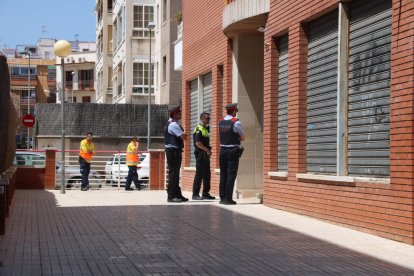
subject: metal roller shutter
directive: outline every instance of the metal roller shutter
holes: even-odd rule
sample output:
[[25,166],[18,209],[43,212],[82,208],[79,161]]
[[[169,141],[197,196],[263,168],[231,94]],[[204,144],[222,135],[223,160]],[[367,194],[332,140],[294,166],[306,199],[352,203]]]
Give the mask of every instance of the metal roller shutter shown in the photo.
[[286,171],[287,169],[288,140],[288,130],[287,126],[288,118],[288,34],[280,38],[278,42],[279,62],[279,66],[278,100],[278,139],[277,143],[278,147],[277,158],[278,171]]
[[337,90],[338,44],[338,11],[336,10],[313,21],[308,24],[308,65],[307,98],[307,171],[312,173],[325,174],[336,174],[337,170]]
[[209,73],[203,76],[203,111],[202,109],[199,113],[201,114],[201,112],[206,112],[211,113],[212,109],[212,75],[213,74]]
[[348,147],[348,169],[349,175],[357,175],[383,177],[389,177],[390,153],[389,131],[390,113],[390,65],[391,31],[392,1],[388,0],[374,1],[364,1],[359,0],[351,2],[349,62],[349,105],[348,128],[349,132]]
[[191,82],[190,107],[191,111],[190,112],[190,131],[191,135],[190,144],[190,157],[191,155],[190,162],[190,166],[195,166],[196,164],[195,157],[193,153],[194,149],[194,142],[192,138],[192,135],[194,130],[198,123],[198,79],[196,79],[192,81]]

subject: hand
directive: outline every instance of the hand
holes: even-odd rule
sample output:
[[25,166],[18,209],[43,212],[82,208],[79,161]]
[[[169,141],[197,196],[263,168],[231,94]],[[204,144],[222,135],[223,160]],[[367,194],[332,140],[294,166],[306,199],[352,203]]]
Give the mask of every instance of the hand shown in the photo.
[[209,150],[206,151],[206,152],[208,156],[211,156],[212,152]]

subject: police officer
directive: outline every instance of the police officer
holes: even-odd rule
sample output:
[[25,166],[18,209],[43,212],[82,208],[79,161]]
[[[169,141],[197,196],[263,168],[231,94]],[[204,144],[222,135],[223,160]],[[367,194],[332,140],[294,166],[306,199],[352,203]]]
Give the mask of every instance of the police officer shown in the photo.
[[126,191],[130,191],[134,190],[134,189],[130,187],[133,181],[138,190],[142,190],[142,188],[140,184],[138,179],[137,166],[139,162],[139,155],[138,151],[139,145],[138,139],[137,137],[133,137],[130,143],[128,144],[126,152],[126,164],[128,167],[128,173],[126,181],[125,188]]
[[170,202],[175,202],[175,203],[188,201],[188,199],[183,196],[179,184],[181,163],[182,161],[182,153],[185,140],[187,136],[179,122],[181,118],[181,111],[180,106],[175,106],[169,110],[170,119],[166,122],[164,130],[165,142],[165,148],[167,161],[169,172],[169,177],[167,190],[168,196],[167,201]]
[[237,202],[232,199],[234,184],[237,174],[239,163],[239,159],[243,150],[240,142],[245,140],[245,135],[240,121],[235,117],[238,111],[237,103],[233,103],[226,106],[227,115],[219,121],[220,149],[220,183],[219,187],[220,193],[220,204],[231,205],[237,204]]
[[[195,200],[212,199],[216,199],[209,194],[210,188],[210,179],[211,175],[210,168],[210,158],[211,154],[210,139],[210,128],[209,130],[210,114],[205,112],[204,112],[200,114],[200,119],[201,123],[194,128],[193,136],[194,146],[195,148],[194,153],[196,161],[196,173],[194,178],[193,187],[193,192],[192,199]],[[201,186],[203,180],[203,187],[202,198],[199,194]]]
[[90,171],[91,161],[92,163],[92,158],[95,153],[95,147],[93,143],[92,142],[93,135],[90,131],[89,133],[88,131],[86,139],[83,139],[80,143],[80,151],[79,155],[80,171],[82,178],[81,191],[85,191],[89,190],[89,179],[88,179]]

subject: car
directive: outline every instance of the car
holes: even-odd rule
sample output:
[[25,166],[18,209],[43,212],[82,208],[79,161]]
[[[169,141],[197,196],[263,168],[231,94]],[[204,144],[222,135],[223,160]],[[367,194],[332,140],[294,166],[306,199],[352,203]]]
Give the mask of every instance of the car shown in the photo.
[[[24,151],[16,151],[14,160],[13,164],[18,167],[27,167],[44,168],[46,163],[46,159],[44,154],[40,152]],[[65,165],[65,182],[67,188],[76,188],[80,187],[82,178],[79,166],[73,166]],[[102,183],[103,176],[99,173],[93,170],[91,170],[89,177],[90,185],[92,188],[96,188],[101,187]],[[56,180],[55,186],[58,190],[61,186],[61,177],[62,171],[61,166],[61,162],[56,162]]]
[[[73,166],[65,165],[65,178],[66,188],[80,188],[81,186],[82,175],[81,175],[79,166]],[[89,176],[89,184],[91,188],[101,188],[104,176],[97,171],[91,170]],[[56,189],[60,189],[61,185],[61,179],[62,171],[61,162],[56,162],[56,183],[55,185]]]
[[40,152],[24,151],[16,151],[15,156],[13,163],[13,165],[20,167],[31,167],[44,168],[46,163],[45,160],[46,160],[45,156],[41,153]]
[[[106,182],[111,183],[118,183],[118,179],[121,185],[125,185],[127,174],[128,176],[128,168],[126,164],[126,153],[120,154],[115,154],[106,162],[105,171],[105,176]],[[139,153],[139,162],[137,166],[138,170],[138,178],[141,183],[148,183],[149,179],[150,153]]]

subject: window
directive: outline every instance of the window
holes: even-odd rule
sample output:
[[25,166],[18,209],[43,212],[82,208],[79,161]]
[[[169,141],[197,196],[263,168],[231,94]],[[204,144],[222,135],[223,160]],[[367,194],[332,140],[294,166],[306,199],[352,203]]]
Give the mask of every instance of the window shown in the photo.
[[[199,122],[199,117],[202,112],[206,112],[211,113],[212,107],[212,75],[213,74],[209,73],[198,77],[190,82],[190,124],[191,134]],[[195,158],[192,153],[190,156],[190,166],[196,166]],[[190,152],[193,152],[194,146],[194,142],[192,138],[190,141]]]
[[371,1],[355,0],[349,4],[349,14],[344,3],[340,4],[338,9],[313,21],[308,24],[307,133],[307,169],[308,173],[335,175],[366,176],[371,177],[389,177],[390,169],[390,75],[391,31],[392,0]]
[[88,70],[80,70],[79,73],[79,82],[78,80],[79,89],[92,89],[94,86],[94,70],[92,69]]
[[162,6],[163,18],[163,23],[165,23],[167,19],[167,0],[163,0]]
[[89,96],[83,96],[82,98],[82,102],[85,103],[90,103],[91,101],[91,97]]
[[288,129],[287,125],[288,121],[288,35],[284,35],[278,39],[277,43],[278,55],[278,72],[279,76],[278,81],[278,93],[277,97],[278,99],[277,116],[278,120],[277,131],[277,144],[278,148],[277,165],[278,171],[287,171],[288,139]]
[[148,29],[148,24],[154,20],[154,7],[152,6],[146,6],[141,5],[137,6],[134,6],[133,29],[133,37],[143,38],[150,37],[150,31],[154,32],[153,31]]
[[[149,77],[148,66],[149,68],[148,63],[134,63],[133,66],[133,93],[142,94],[148,94],[149,83],[148,81]],[[152,64],[151,85],[151,94],[155,93],[154,92],[154,64]]]
[[162,83],[165,83],[167,80],[167,60],[166,56],[163,56],[163,62],[162,66],[163,64],[162,71]]

